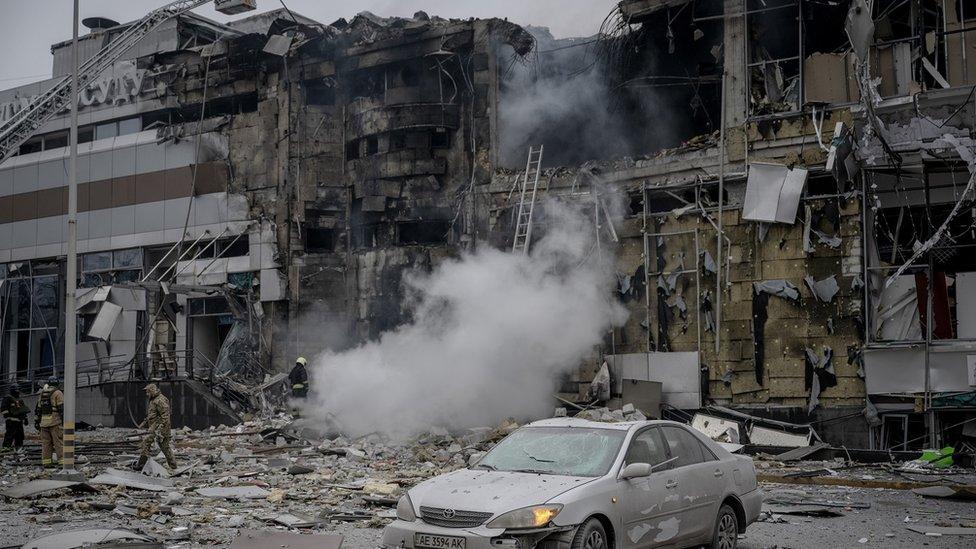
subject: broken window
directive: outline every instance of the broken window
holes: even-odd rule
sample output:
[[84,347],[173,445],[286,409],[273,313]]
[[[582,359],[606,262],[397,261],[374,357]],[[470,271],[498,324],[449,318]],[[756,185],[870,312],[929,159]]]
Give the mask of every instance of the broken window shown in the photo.
[[335,233],[334,229],[314,227],[307,227],[305,230],[305,251],[313,253],[323,253],[335,251]]
[[345,148],[345,157],[347,161],[358,159],[360,156],[360,144],[359,140],[353,140],[346,143]]
[[357,249],[370,248],[374,248],[378,246],[378,241],[382,233],[382,229],[387,225],[384,223],[364,223],[352,226],[353,247]]
[[798,111],[801,104],[801,73],[803,21],[800,16],[799,0],[747,0],[748,56],[748,67],[750,86],[750,115],[758,115]]
[[[919,171],[885,172],[869,172],[869,180],[875,187],[879,208],[874,210],[865,229],[868,233],[868,287],[870,323],[869,341],[924,341],[928,332],[927,319],[930,309],[933,318],[931,330],[933,339],[976,339],[976,253],[976,208],[966,204],[953,218],[949,217],[969,176],[965,170],[927,168]],[[925,254],[913,260],[915,253],[948,219],[947,231]],[[910,261],[911,265],[895,278],[898,268]]]
[[320,105],[325,106],[334,105],[336,97],[335,88],[332,82],[311,81],[305,84],[305,90],[306,102],[310,105]]
[[80,283],[82,287],[90,287],[108,285],[121,282],[135,282],[141,279],[143,268],[143,255],[141,247],[107,252],[99,252],[81,255]]
[[365,154],[368,155],[372,155],[377,154],[379,149],[378,144],[378,139],[375,135],[373,136],[369,136],[365,138],[366,147]]
[[438,127],[431,131],[430,138],[430,147],[435,149],[450,148],[450,132],[446,128]]
[[40,152],[43,148],[43,136],[36,136],[29,139],[19,146],[19,154],[27,154],[36,152]]
[[402,150],[407,148],[407,134],[403,130],[391,132],[389,135],[389,151],[395,151]]
[[62,131],[49,134],[44,137],[44,149],[49,150],[68,146],[69,142],[69,135],[68,131]]
[[447,243],[450,229],[450,222],[443,220],[433,220],[429,221],[423,220],[421,221],[405,221],[397,223],[397,240],[399,245],[430,244],[438,244]]
[[56,274],[59,267],[54,263],[50,269],[38,269],[35,264],[31,264],[10,274],[4,284],[4,305],[0,313],[1,338],[0,373],[4,379],[42,379],[52,374],[57,354],[57,336],[62,312],[61,305],[63,292],[60,275]]

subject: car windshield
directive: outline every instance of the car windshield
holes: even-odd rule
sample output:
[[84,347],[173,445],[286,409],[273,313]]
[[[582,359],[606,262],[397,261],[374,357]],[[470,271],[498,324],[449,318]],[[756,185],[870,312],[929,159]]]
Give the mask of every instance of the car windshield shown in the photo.
[[595,428],[525,427],[506,437],[481,460],[476,467],[501,471],[530,472],[573,476],[596,477],[607,473],[615,460],[626,434],[624,430],[603,429]]

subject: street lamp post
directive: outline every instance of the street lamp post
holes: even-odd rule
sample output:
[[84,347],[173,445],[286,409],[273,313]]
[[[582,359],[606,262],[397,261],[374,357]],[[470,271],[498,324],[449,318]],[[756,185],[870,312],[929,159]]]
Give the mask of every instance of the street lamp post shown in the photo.
[[64,403],[63,426],[63,448],[61,454],[63,468],[59,477],[78,477],[74,464],[76,405],[76,321],[75,298],[77,279],[77,156],[78,134],[78,36],[79,0],[74,0],[73,5],[71,61],[72,71],[70,94],[70,156],[68,180],[67,248],[64,349]]

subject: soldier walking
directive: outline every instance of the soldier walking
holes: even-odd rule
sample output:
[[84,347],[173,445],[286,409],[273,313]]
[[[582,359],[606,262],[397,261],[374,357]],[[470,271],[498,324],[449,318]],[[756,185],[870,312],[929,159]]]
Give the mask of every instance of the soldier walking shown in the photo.
[[[43,387],[35,407],[35,427],[39,430],[42,446],[42,464],[44,468],[56,467],[62,458],[63,446],[62,432],[63,404],[64,399],[62,391],[58,388],[59,382],[57,377],[52,376]],[[58,455],[59,462],[53,461],[53,452]]]
[[142,442],[140,456],[135,467],[136,470],[142,470],[149,458],[149,454],[154,444],[158,444],[160,450],[166,458],[167,464],[171,469],[175,469],[177,464],[170,445],[171,437],[171,414],[169,401],[161,392],[155,383],[150,383],[144,389],[149,401],[146,419],[137,427],[142,428],[148,425],[148,433]]

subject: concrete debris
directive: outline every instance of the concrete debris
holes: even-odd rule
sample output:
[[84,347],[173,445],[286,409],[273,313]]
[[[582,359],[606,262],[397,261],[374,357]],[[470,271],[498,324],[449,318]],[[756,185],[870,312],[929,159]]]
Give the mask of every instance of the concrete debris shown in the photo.
[[210,498],[221,499],[234,499],[238,500],[247,499],[267,499],[271,492],[257,486],[250,486],[218,487],[209,487],[198,489],[196,493],[201,496]]
[[[141,542],[136,547],[148,549],[162,548],[163,544],[150,537],[131,531],[120,529],[88,529],[86,530],[79,530],[43,536],[32,540],[23,545],[23,549],[70,549],[79,547],[102,546],[108,542],[122,541]],[[113,544],[112,547],[122,547],[122,545]]]
[[147,476],[161,478],[170,478],[170,472],[165,467],[161,465],[154,459],[150,458],[140,472]]
[[83,492],[97,492],[97,490],[88,484],[76,481],[68,481],[45,479],[37,479],[15,485],[0,491],[0,495],[9,498],[24,498],[31,497],[55,490],[68,488],[74,491]]
[[331,534],[301,535],[287,532],[271,531],[243,530],[228,548],[231,549],[265,549],[271,547],[286,547],[290,549],[340,549],[343,539],[341,535]]
[[100,484],[120,486],[150,491],[160,491],[165,492],[175,485],[171,480],[151,477],[139,473],[109,468],[103,473],[97,476],[90,481],[91,484]]

